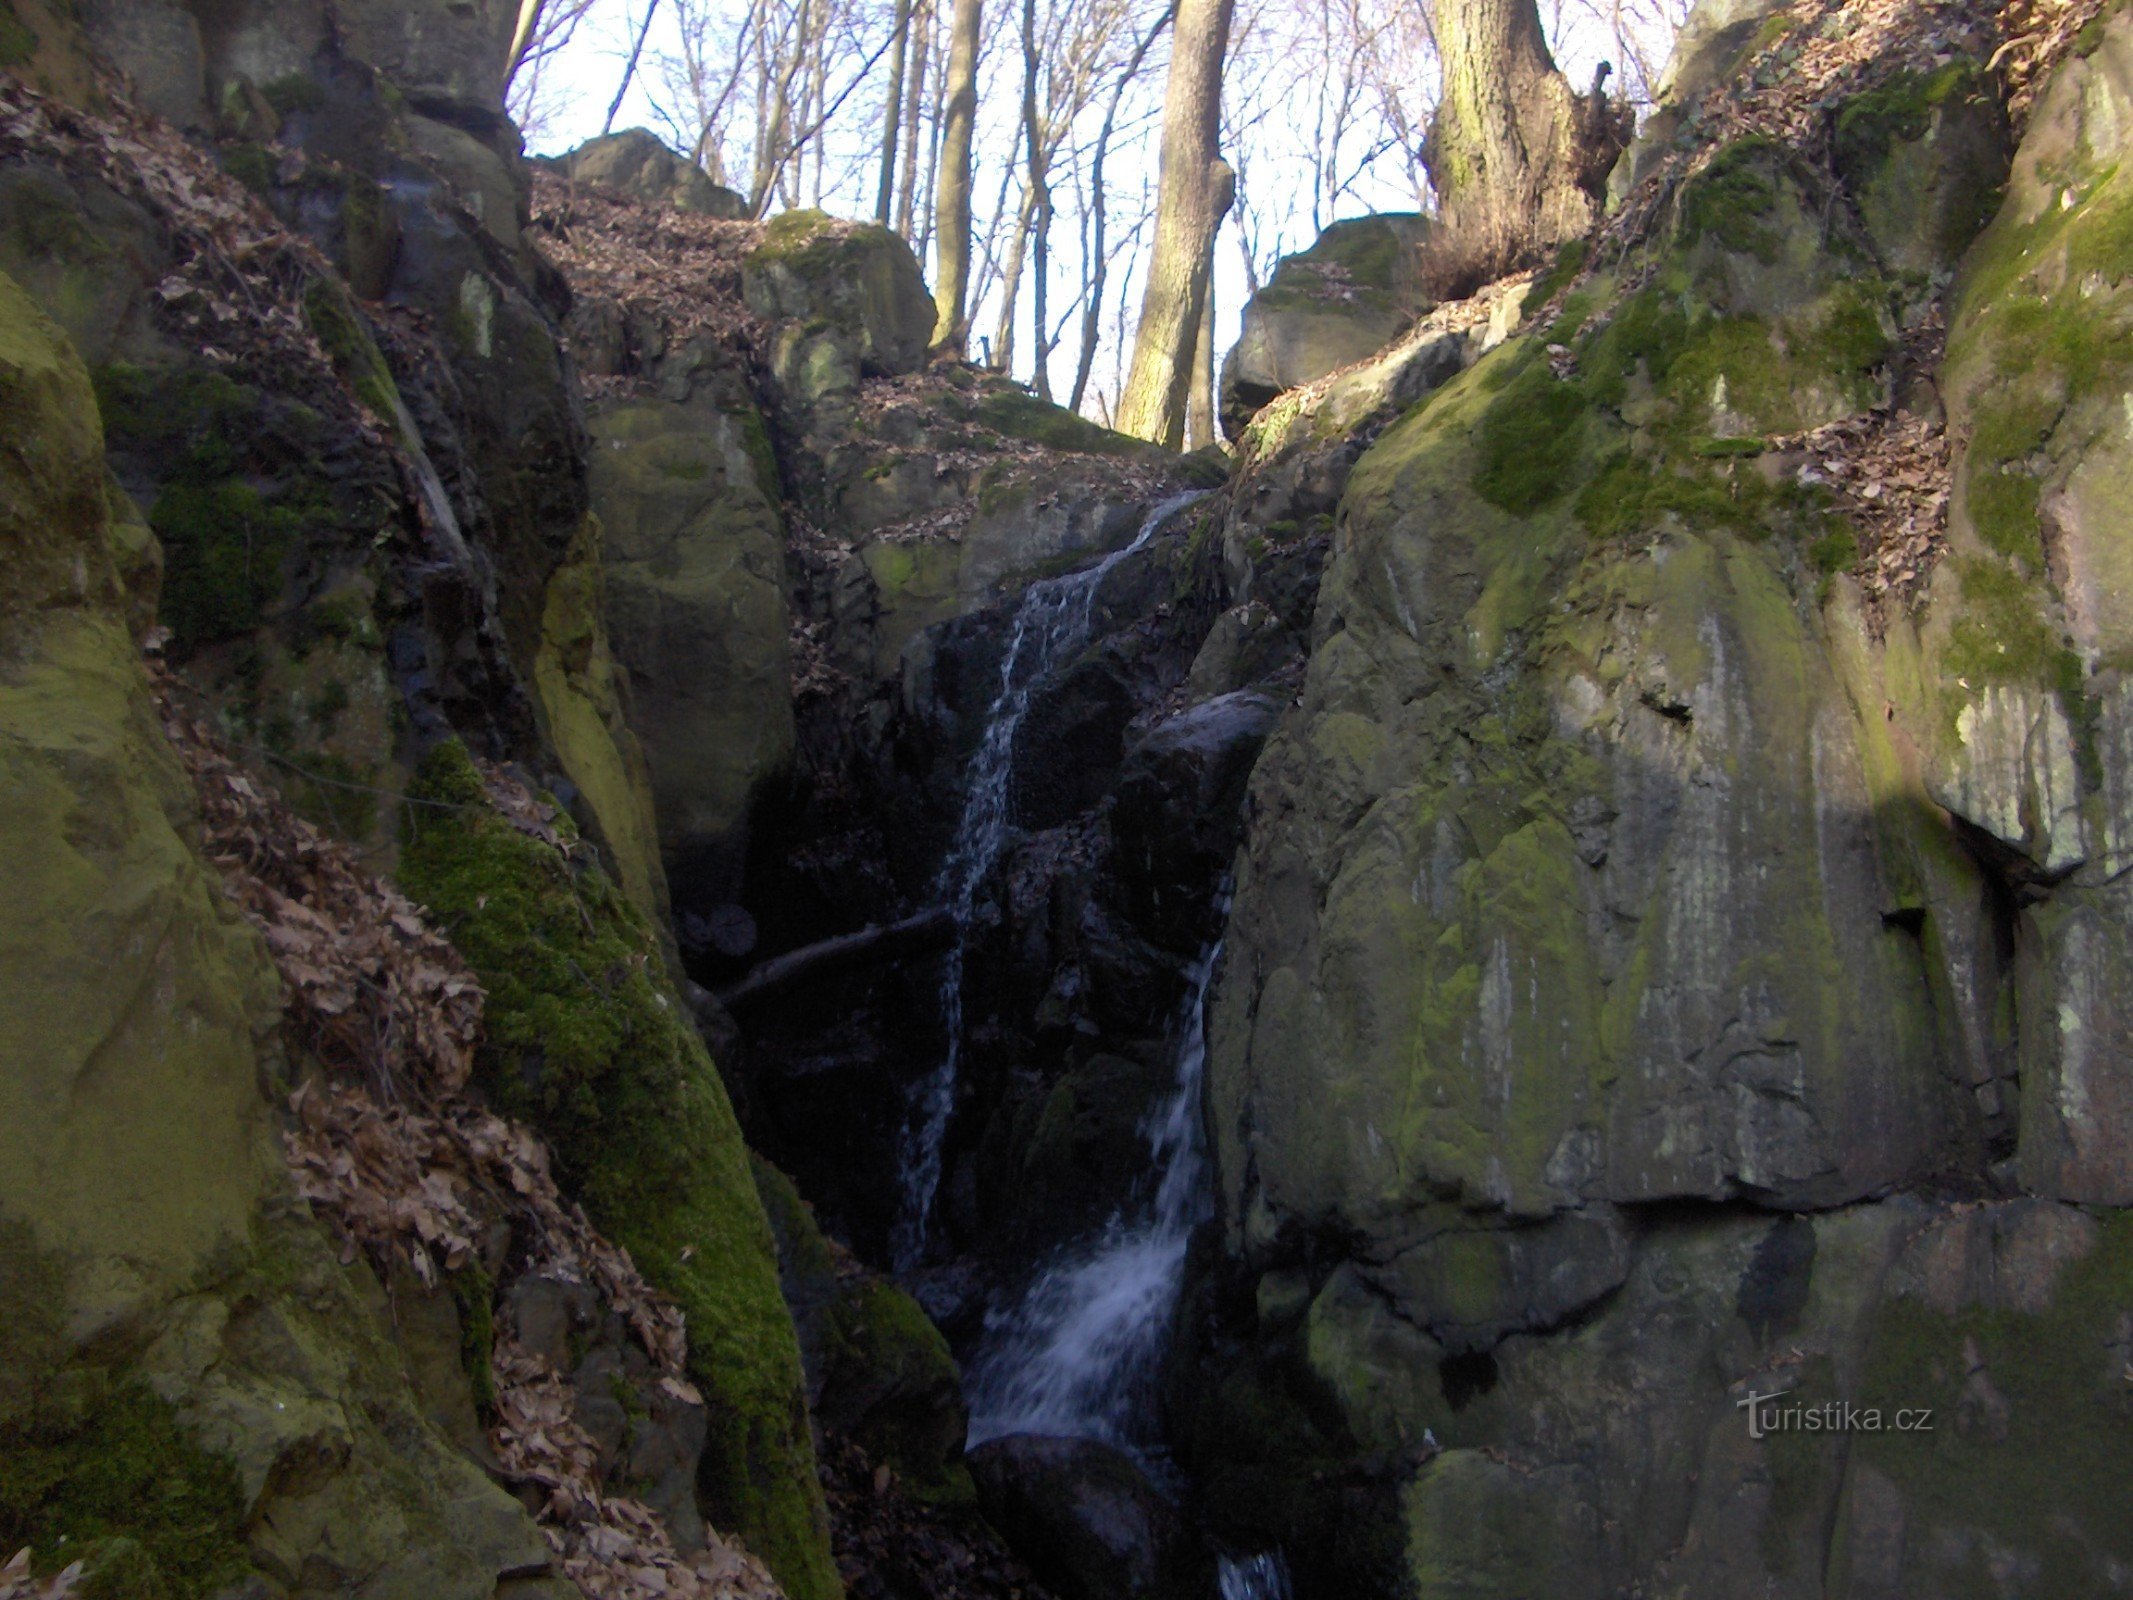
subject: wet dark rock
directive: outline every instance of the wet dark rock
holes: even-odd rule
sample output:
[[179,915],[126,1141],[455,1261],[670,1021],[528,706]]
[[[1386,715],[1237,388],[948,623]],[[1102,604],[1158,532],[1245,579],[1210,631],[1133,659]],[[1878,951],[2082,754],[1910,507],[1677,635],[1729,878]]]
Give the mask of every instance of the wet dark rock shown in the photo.
[[989,1442],[972,1453],[970,1462],[986,1515],[1043,1580],[1069,1600],[1198,1600],[1209,1584],[1208,1560],[1181,1516],[1127,1453],[1097,1441],[1014,1435]]
[[1121,894],[1134,922],[1171,949],[1190,950],[1204,940],[1204,907],[1212,884],[1227,867],[1243,835],[1243,796],[1253,765],[1279,714],[1276,702],[1262,693],[1239,691],[1199,704],[1155,726],[1125,757],[1110,821]]

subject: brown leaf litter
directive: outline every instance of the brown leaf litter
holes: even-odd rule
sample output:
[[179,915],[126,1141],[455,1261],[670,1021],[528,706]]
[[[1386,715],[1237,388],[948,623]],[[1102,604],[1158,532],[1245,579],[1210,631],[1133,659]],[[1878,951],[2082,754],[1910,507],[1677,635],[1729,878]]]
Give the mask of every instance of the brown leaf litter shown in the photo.
[[[514,1269],[591,1285],[625,1321],[677,1400],[702,1403],[683,1373],[687,1349],[684,1318],[556,1187],[546,1146],[528,1130],[483,1108],[463,1093],[481,1032],[484,999],[478,982],[421,908],[364,868],[354,851],[291,812],[269,785],[234,761],[176,679],[152,659],[149,670],[166,731],[191,777],[203,817],[205,850],[239,909],[261,935],[284,985],[284,1035],[299,1058],[317,1065],[290,1097],[283,1144],[296,1189],[342,1240],[344,1265],[366,1250],[377,1261],[403,1260],[425,1286],[478,1261],[497,1221],[510,1222]],[[491,1355],[497,1395],[490,1439],[507,1480],[538,1499],[537,1517],[565,1574],[595,1600],[776,1600],[777,1584],[743,1548],[714,1538],[706,1550],[684,1558],[648,1507],[600,1488],[597,1450],[574,1418],[572,1391],[559,1372],[503,1335]],[[490,794],[512,825],[564,848],[555,810],[506,773],[483,772]]]
[[48,1578],[40,1579],[31,1573],[31,1550],[27,1546],[14,1554],[0,1569],[0,1600],[70,1600],[81,1593],[85,1570],[84,1562],[77,1560]]

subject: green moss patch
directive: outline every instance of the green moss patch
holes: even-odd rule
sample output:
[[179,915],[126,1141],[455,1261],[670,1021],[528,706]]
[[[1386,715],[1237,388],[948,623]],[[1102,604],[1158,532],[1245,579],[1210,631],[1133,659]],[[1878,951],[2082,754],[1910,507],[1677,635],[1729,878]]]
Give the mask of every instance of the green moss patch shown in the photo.
[[391,373],[344,291],[331,281],[322,279],[314,283],[305,295],[306,319],[338,371],[377,419],[392,425],[399,413],[398,392]]
[[1492,504],[1518,515],[1535,511],[1573,487],[1582,441],[1586,401],[1577,385],[1556,379],[1536,350],[1486,407],[1481,416],[1473,488]]
[[706,1395],[711,1431],[698,1480],[707,1513],[722,1528],[740,1532],[799,1600],[823,1600],[837,1591],[806,1417],[797,1343],[778,1284],[773,1244],[726,1093],[681,1001],[667,983],[655,934],[639,912],[601,871],[517,830],[490,808],[481,777],[455,742],[431,753],[410,789],[399,877],[404,888],[436,914],[488,992],[487,1025],[476,1073],[497,1106],[538,1126],[555,1152],[561,1177],[595,1221],[685,1313],[690,1337],[689,1373]]
[[1909,71],[1898,72],[1876,88],[1849,100],[1838,115],[1835,131],[1835,147],[1839,166],[1856,182],[1881,168],[1893,144],[1918,140],[1929,132],[1935,112],[1946,103],[1984,93],[1978,70],[1973,63],[1956,60],[1927,75]]
[[242,1536],[244,1507],[234,1467],[198,1446],[167,1402],[121,1368],[98,1366],[68,1353],[59,1323],[65,1296],[59,1271],[35,1250],[23,1228],[0,1226],[0,1546],[32,1549],[33,1570],[46,1575],[78,1559],[87,1563],[89,1600],[191,1600],[213,1594],[243,1579],[250,1569]]
[[1777,261],[1782,247],[1781,236],[1773,224],[1778,208],[1778,191],[1765,169],[1773,159],[1784,160],[1785,152],[1773,140],[1754,136],[1726,146],[1685,188],[1680,199],[1680,227],[1686,239],[1713,238],[1727,250],[1750,255],[1767,264]]
[[1001,434],[1064,452],[1115,456],[1144,454],[1147,447],[1140,441],[1115,433],[1066,409],[1018,391],[1001,391],[984,396],[975,407],[975,421]]
[[36,35],[15,14],[12,7],[0,0],[0,67],[18,67],[30,61],[35,54],[39,43]]

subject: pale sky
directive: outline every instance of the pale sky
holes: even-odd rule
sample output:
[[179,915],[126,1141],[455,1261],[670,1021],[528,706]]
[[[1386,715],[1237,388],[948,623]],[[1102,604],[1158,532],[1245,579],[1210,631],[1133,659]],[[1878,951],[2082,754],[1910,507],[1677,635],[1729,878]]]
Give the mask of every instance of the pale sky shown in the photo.
[[[1244,195],[1263,273],[1274,255],[1307,247],[1317,231],[1311,216],[1311,147],[1320,115],[1314,79],[1320,60],[1275,34],[1303,13],[1276,9],[1232,53],[1225,98],[1232,115],[1251,105],[1265,113],[1240,150],[1225,149],[1233,163],[1244,154]],[[533,153],[558,154],[597,134],[615,91],[643,0],[602,0],[545,75],[541,123],[528,136]],[[1112,280],[1105,293],[1104,339],[1085,412],[1099,414],[1094,392],[1114,383],[1124,360],[1114,338],[1120,289],[1137,312],[1139,283],[1121,284],[1120,216],[1130,220],[1155,182],[1155,122],[1160,106],[1162,61],[1152,56],[1114,139],[1106,188],[1113,197]],[[866,217],[872,213],[879,93],[887,71],[880,64],[832,124],[824,180],[824,208],[839,216]],[[1011,156],[1020,91],[1020,50],[1004,36],[982,62],[974,202],[983,218],[999,191],[1002,162]],[[1377,212],[1418,210],[1412,163],[1396,144],[1353,174],[1326,221]],[[1542,0],[1559,63],[1575,87],[1588,86],[1596,61],[1614,53],[1612,41],[1587,11],[1571,11],[1570,0]],[[1217,362],[1235,340],[1247,284],[1239,243],[1240,214],[1233,212],[1216,246]],[[614,124],[662,129],[655,102],[661,84],[657,58],[677,51],[672,5],[664,5],[651,33],[646,58]],[[1051,287],[1054,320],[1076,296],[1083,278],[1072,200],[1062,177],[1054,176],[1058,202]],[[1349,160],[1367,143],[1391,142],[1385,117],[1366,106],[1342,149]],[[1063,401],[1078,350],[1078,317],[1067,328],[1051,360],[1055,390]],[[1015,376],[1027,379],[1030,369],[1029,284],[1021,295]],[[1423,81],[1400,95],[1412,119],[1423,120],[1435,83]],[[1662,60],[1671,35],[1662,21],[1642,31],[1646,55]],[[997,293],[979,307],[973,328],[989,339],[997,318]],[[922,261],[930,282],[934,263]]]

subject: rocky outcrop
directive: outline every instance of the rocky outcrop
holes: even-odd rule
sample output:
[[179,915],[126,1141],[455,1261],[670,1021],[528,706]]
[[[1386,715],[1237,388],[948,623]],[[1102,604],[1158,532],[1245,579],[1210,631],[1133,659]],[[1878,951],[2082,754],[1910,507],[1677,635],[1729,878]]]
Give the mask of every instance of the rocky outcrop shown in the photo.
[[1236,438],[1257,411],[1286,391],[1379,353],[1429,307],[1421,282],[1421,248],[1429,226],[1420,216],[1386,213],[1331,224],[1306,251],[1282,258],[1270,280],[1245,303],[1239,340],[1225,358],[1221,378],[1221,406],[1225,430]]
[[[1206,1280],[1219,1327],[1177,1399],[1220,1526],[1242,1539],[1277,1518],[1311,1584],[1452,1593],[1924,1593],[1981,1583],[1991,1561],[2050,1586],[2111,1593],[2117,1540],[2082,1468],[2041,1499],[1989,1495],[2032,1440],[2124,1403],[2092,1349],[2121,1220],[2073,1207],[2123,1204],[2118,1059],[2114,740],[2117,496],[2121,259],[2105,265],[2124,77],[2114,23],[2041,96],[1994,221],[2004,112],[1973,77],[1904,41],[1835,118],[1836,188],[1773,139],[1744,139],[1677,178],[1648,242],[1650,274],[1562,274],[1533,292],[1543,316],[1342,462],[1325,440],[1337,503],[1300,696],[1260,760],[1209,1048],[1228,1266]],[[1948,358],[1937,374],[1956,448],[1947,550],[1915,606],[1853,577],[1861,540],[1791,454],[1823,424],[1882,429],[1892,404],[1933,405],[1909,341],[1950,275]],[[1876,1408],[1881,1432],[1751,1438],[1743,1401],[1775,1393]],[[1777,82],[1806,47],[1757,59],[1758,18],[1725,48]],[[2068,1375],[2064,1390],[2026,1386],[2045,1365]]]
[[541,1593],[549,1549],[524,1511],[430,1425],[401,1363],[383,1293],[366,1266],[337,1266],[324,1234],[297,1203],[274,1148],[265,1090],[280,1070],[277,983],[260,938],[240,920],[199,856],[191,790],[151,710],[123,584],[145,570],[116,532],[93,391],[81,362],[11,280],[0,276],[0,386],[9,423],[0,469],[0,551],[10,576],[0,622],[0,751],[11,799],[0,847],[21,897],[0,954],[11,977],[0,1013],[0,1322],[6,1326],[0,1440],[10,1465],[0,1506],[9,1539],[48,1549],[70,1534],[100,1582],[197,1593],[243,1579],[323,1592],[487,1597],[505,1583]]
[[[107,432],[114,483],[97,460],[78,524],[115,553],[73,567],[153,575],[133,607],[249,759],[330,830],[392,863],[461,941],[491,990],[483,1085],[551,1135],[566,1184],[688,1313],[693,1369],[611,1338],[612,1306],[543,1311],[530,1299],[497,1302],[494,1275],[519,1266],[507,1228],[446,1286],[388,1284],[391,1314],[360,1266],[346,1273],[287,1196],[260,1098],[276,1059],[233,1008],[262,969],[256,940],[220,951],[210,878],[159,857],[143,806],[162,793],[153,749],[113,746],[114,779],[94,814],[129,816],[132,909],[96,961],[99,988],[53,976],[45,1035],[67,1022],[119,1099],[78,1108],[147,1140],[133,1168],[156,1214],[108,1216],[140,1237],[95,1271],[143,1276],[135,1296],[187,1295],[184,1325],[140,1372],[236,1471],[235,1550],[283,1586],[321,1593],[536,1594],[551,1582],[549,1544],[489,1473],[504,1474],[467,1392],[492,1330],[559,1357],[562,1438],[585,1429],[596,1480],[650,1501],[640,1528],[689,1552],[711,1524],[752,1541],[795,1597],[837,1594],[798,1351],[738,1128],[670,970],[666,886],[652,789],[610,636],[603,528],[590,514],[583,399],[557,323],[568,290],[526,243],[526,183],[495,95],[508,10],[343,7],[335,26],[301,8],[177,13],[200,43],[196,143],[121,108],[42,101],[9,83],[0,198],[5,260],[83,343],[94,381],[74,421],[9,410],[8,443],[48,466]],[[108,670],[24,634],[24,672],[88,672],[118,738],[154,732],[113,687],[133,645]],[[87,1194],[97,1144],[61,1129],[40,1158],[40,1192]],[[483,777],[499,760],[551,794],[516,813],[550,818],[524,837],[495,812]],[[518,960],[525,918],[569,907],[564,969]],[[570,1121],[593,1062],[611,1093],[598,1136]],[[23,849],[86,832],[62,812],[22,812]],[[403,834],[400,798],[413,790],[457,825]],[[109,47],[129,22],[112,6],[62,42]],[[128,1078],[150,1068],[190,1074],[167,1093]],[[656,1211],[632,1185],[674,1183]],[[38,1418],[63,1444],[81,1421]],[[526,1082],[514,1040],[544,1067]],[[56,1091],[7,1076],[42,1104]]]
[[595,138],[550,163],[552,169],[573,182],[609,190],[650,207],[727,220],[741,220],[749,214],[745,197],[717,183],[697,167],[686,162],[646,129],[632,129]]

